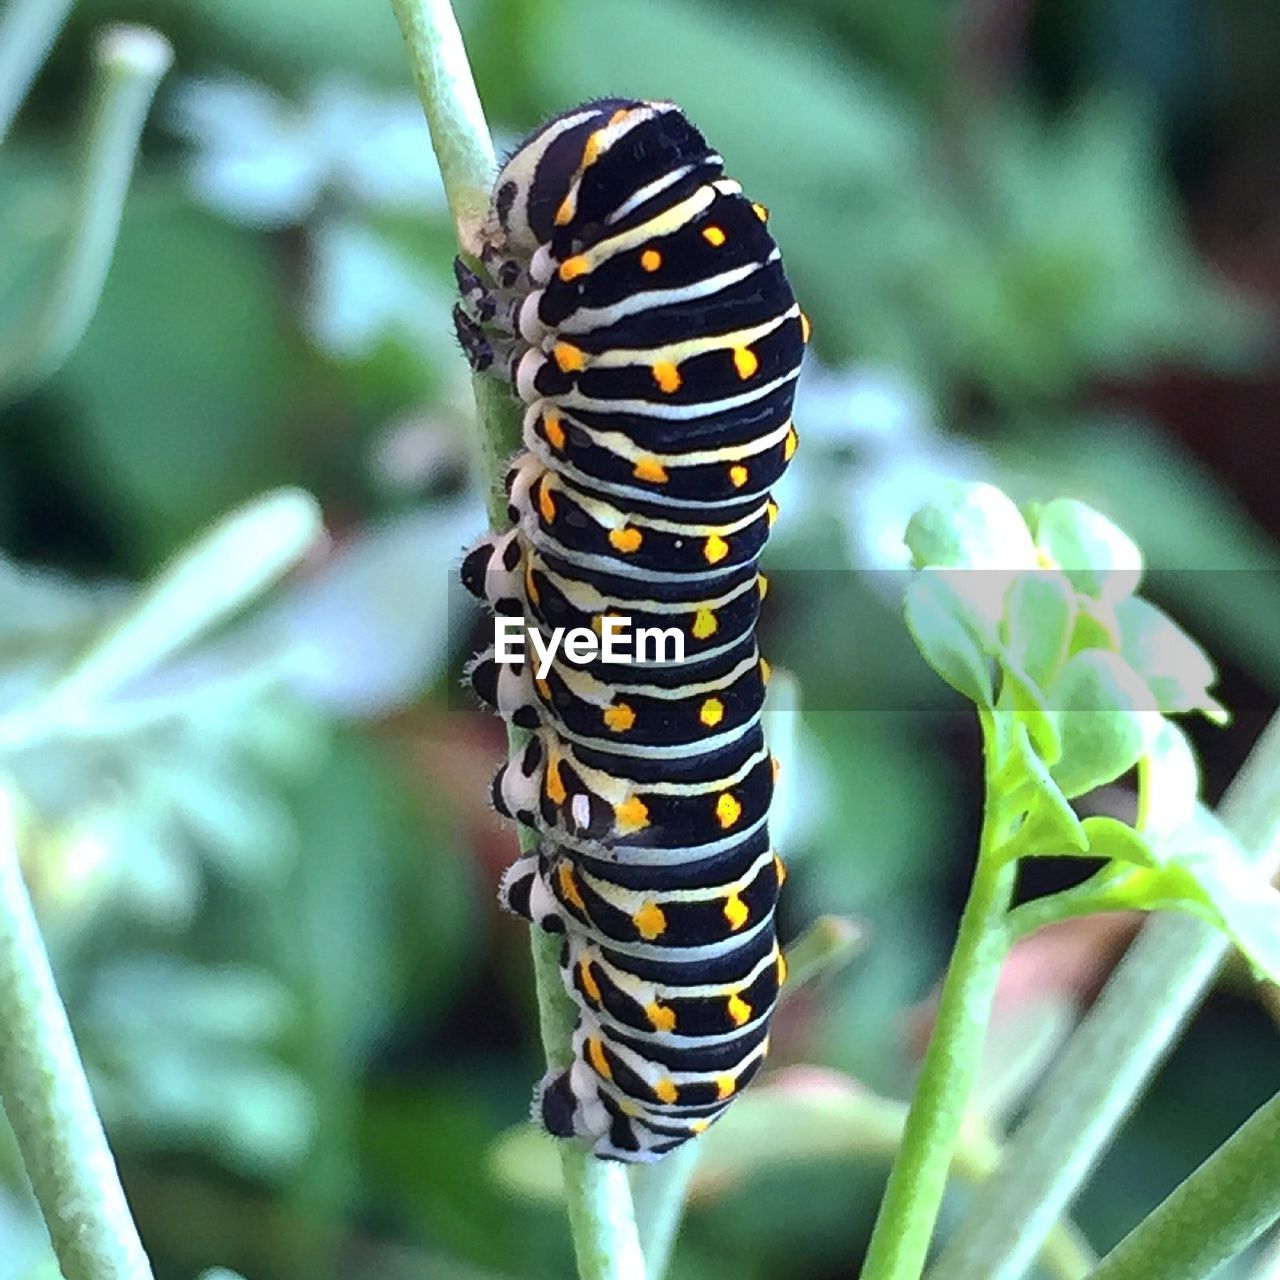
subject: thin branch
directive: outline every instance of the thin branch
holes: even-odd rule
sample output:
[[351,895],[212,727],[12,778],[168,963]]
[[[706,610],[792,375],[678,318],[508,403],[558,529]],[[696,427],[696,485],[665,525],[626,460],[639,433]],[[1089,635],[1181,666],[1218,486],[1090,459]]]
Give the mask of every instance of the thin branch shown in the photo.
[[[474,257],[480,248],[479,235],[497,166],[492,144],[456,21],[447,0],[391,0],[409,53],[414,79],[424,109],[461,249]],[[645,1271],[625,1168],[615,1163],[597,1160],[579,1143],[563,1142],[561,1152],[567,1206],[581,1280],[645,1280]],[[492,377],[473,378],[480,434],[481,465],[487,489],[491,524],[497,529],[507,524],[501,482],[507,460],[519,446],[519,413],[511,395]],[[576,1011],[563,986],[558,963],[559,940],[533,929],[532,948],[543,1041],[551,1068],[567,1066]],[[511,732],[513,750],[521,741],[518,731]]]
[[[1207,991],[1231,945],[1219,931],[1193,918],[1162,914],[1149,920],[1041,1086],[1031,1110],[1008,1144],[1001,1168],[973,1199],[969,1212],[931,1271],[929,1280],[1021,1280],[1050,1227],[1062,1216]],[[1219,814],[1268,877],[1280,867],[1280,716],[1267,727],[1223,799]]]
[[935,1023],[905,1125],[902,1142],[892,1166],[863,1267],[863,1280],[920,1280],[932,1239],[985,1039],[1000,970],[1011,940],[1005,920],[1016,882],[1016,862],[1001,862],[997,854],[1008,839],[1011,820],[996,785],[996,734],[990,712],[983,712],[985,798],[983,823],[972,883],[940,994]]
[[647,1280],[662,1280],[666,1273],[679,1231],[689,1187],[698,1160],[699,1150],[697,1142],[687,1142],[657,1163],[637,1167],[632,1176],[632,1188],[635,1200],[635,1213],[645,1259]]
[[286,488],[258,497],[220,520],[191,546],[179,552],[131,602],[118,619],[103,631],[64,675],[34,702],[0,718],[0,751],[90,724],[101,706],[128,682],[146,673],[195,638],[244,607],[294,565],[323,538],[323,518],[316,500],[304,491]]
[[160,34],[144,27],[116,26],[108,28],[97,37],[84,152],[71,229],[58,266],[47,289],[42,290],[35,312],[6,337],[0,349],[0,403],[44,381],[60,367],[82,337],[97,306],[115,248],[125,200],[130,182],[142,128],[158,83],[172,62],[172,50]]
[[1279,1094],[1264,1105],[1103,1259],[1088,1280],[1204,1280],[1226,1261],[1243,1251],[1280,1218],[1280,1098]]
[[0,1092],[65,1280],[151,1280],[151,1269],[132,1220],[36,923],[18,861],[12,796],[0,786],[0,1027]]
[[40,69],[46,60],[71,8],[73,0],[11,0],[0,16],[0,144],[4,140]]

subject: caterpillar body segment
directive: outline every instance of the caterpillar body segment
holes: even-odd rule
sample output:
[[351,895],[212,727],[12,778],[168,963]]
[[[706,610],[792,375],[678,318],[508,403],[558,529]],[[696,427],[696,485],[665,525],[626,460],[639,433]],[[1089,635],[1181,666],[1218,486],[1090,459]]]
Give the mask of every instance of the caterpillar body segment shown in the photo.
[[[497,774],[491,792],[499,811],[537,832],[538,848],[508,869],[500,893],[504,907],[563,937],[561,977],[579,1012],[569,1070],[550,1072],[538,1087],[535,1109],[552,1134],[587,1141],[601,1158],[652,1161],[708,1128],[757,1072],[767,1050],[769,1019],[786,972],[773,920],[785,868],[769,842],[768,813],[776,768],[760,727],[768,668],[754,642],[767,583],[756,565],[778,511],[769,494],[798,446],[791,404],[809,324],[795,303],[762,206],[749,201],[696,129],[673,103],[608,98],[567,111],[525,139],[498,174],[484,230],[483,275],[459,263],[458,336],[473,366],[506,377],[526,406],[522,452],[507,475],[511,528],[479,542],[463,560],[463,583],[515,626],[536,633],[547,659],[501,662],[487,649],[468,668],[477,695],[531,735]],[[623,620],[635,645],[629,660],[576,663],[547,647],[557,629],[590,628],[604,640]],[[676,635],[684,650],[679,662],[666,649]]]

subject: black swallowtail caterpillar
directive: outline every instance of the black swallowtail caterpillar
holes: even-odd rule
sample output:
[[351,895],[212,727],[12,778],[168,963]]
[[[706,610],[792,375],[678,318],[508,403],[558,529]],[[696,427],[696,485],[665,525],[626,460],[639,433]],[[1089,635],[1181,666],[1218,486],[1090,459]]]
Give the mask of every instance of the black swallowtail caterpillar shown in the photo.
[[540,628],[595,626],[612,613],[641,626],[679,627],[687,638],[683,663],[573,666],[560,657],[542,679],[485,651],[469,668],[478,695],[533,735],[494,778],[497,809],[540,833],[537,851],[510,867],[502,888],[504,906],[563,936],[561,975],[580,1011],[570,1070],[543,1079],[535,1106],[552,1134],[587,1138],[599,1157],[653,1161],[707,1127],[757,1072],[767,1048],[769,1018],[786,971],[774,928],[774,906],[785,869],[769,843],[767,818],[776,767],[765,746],[760,716],[769,669],[756,646],[755,623],[767,585],[756,564],[777,510],[769,494],[797,446],[791,403],[809,323],[796,305],[761,205],[748,201],[698,131],[672,102],[595,101],[555,118],[520,145],[498,176],[484,230],[486,281],[459,262],[458,334],[474,368],[506,373],[526,408],[523,452],[507,475],[512,529],[484,540],[464,559],[463,582],[494,607]]

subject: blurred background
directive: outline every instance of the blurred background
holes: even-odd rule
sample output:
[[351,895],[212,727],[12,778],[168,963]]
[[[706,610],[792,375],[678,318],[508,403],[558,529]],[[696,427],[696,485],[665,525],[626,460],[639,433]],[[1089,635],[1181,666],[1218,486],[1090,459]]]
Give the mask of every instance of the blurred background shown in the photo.
[[[225,1263],[255,1280],[561,1280],[572,1265],[545,1149],[519,1132],[540,1066],[525,926],[496,911],[495,883],[515,844],[486,802],[505,734],[457,690],[462,663],[485,629],[450,584],[461,548],[482,528],[469,386],[450,326],[452,233],[395,22],[380,0],[80,0],[0,153],[0,353],[41,298],[71,219],[93,32],[112,20],[149,21],[174,43],[96,317],[64,366],[39,386],[0,386],[0,711],[46,685],[163,562],[227,509],[281,482],[316,493],[333,537],[257,609],[169,661],[134,692],[154,710],[10,752],[1,762],[23,797],[23,863],[134,1209],[162,1280]],[[678,99],[763,203],[816,333],[796,412],[805,445],[785,483],[775,537],[764,643],[799,702],[778,729],[789,762],[777,842],[792,866],[781,926],[792,937],[821,912],[858,921],[860,952],[783,1009],[760,1101],[717,1128],[671,1274],[691,1280],[825,1280],[856,1275],[889,1154],[857,1128],[873,1094],[905,1096],[968,877],[979,813],[978,739],[966,707],[923,667],[901,627],[897,597],[904,522],[942,477],[992,479],[1023,501],[1074,495],[1102,509],[1139,541],[1153,568],[1150,591],[1216,658],[1232,727],[1192,726],[1215,799],[1273,709],[1280,676],[1277,303],[1280,299],[1280,8],[1255,0],[793,0],[466,0],[457,4],[486,108],[502,146],[576,101],[606,93]],[[1095,1247],[1106,1249],[1276,1087],[1278,1000],[1232,970],[1084,1195],[1076,1219]],[[1132,922],[1106,919],[1037,937],[1009,962],[980,1099],[993,1127],[1004,1125],[1129,938]],[[0,1139],[0,1280],[49,1275],[47,1250],[7,1132]],[[826,1104],[850,1120],[806,1130],[779,1117]],[[1037,865],[1023,891],[1049,890],[1079,872]]]

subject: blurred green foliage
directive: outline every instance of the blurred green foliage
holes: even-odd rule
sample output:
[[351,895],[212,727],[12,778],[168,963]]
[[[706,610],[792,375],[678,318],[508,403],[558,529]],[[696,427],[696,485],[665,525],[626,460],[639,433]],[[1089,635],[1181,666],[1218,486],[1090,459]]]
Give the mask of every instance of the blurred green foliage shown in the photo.
[[[539,1064],[523,927],[497,916],[492,888],[513,841],[489,819],[484,793],[502,736],[454,691],[476,622],[447,586],[459,550],[484,519],[468,475],[473,442],[465,376],[449,327],[451,234],[390,8],[312,0],[82,0],[0,156],[0,342],[37,291],[68,220],[84,50],[99,24],[124,17],[154,22],[176,45],[97,317],[63,371],[0,413],[0,712],[40,691],[129,600],[138,581],[220,512],[282,481],[318,494],[336,543],[259,607],[151,672],[125,704],[165,709],[5,758],[26,799],[24,864],[140,1224],[162,1280],[225,1263],[255,1280],[347,1277],[536,1280],[567,1275],[569,1249],[557,1208],[502,1177],[494,1143],[523,1117]],[[801,687],[784,851],[793,864],[783,928],[792,935],[821,911],[857,916],[869,940],[850,970],[795,999],[774,1037],[778,1067],[811,1062],[884,1094],[902,1096],[916,1056],[903,1019],[941,970],[973,847],[976,743],[963,709],[916,656],[898,615],[905,521],[945,477],[992,479],[1025,503],[1072,495],[1131,532],[1154,570],[1153,593],[1217,658],[1238,729],[1198,740],[1213,784],[1237,763],[1280,686],[1276,518],[1274,451],[1260,479],[1243,435],[1275,414],[1275,188],[1262,174],[1280,146],[1275,72],[1280,16],[1267,6],[1220,5],[1213,34],[1193,5],[1172,0],[1074,0],[1067,4],[677,0],[472,0],[458,6],[488,112],[505,146],[549,113],[601,92],[675,97],[705,130],[771,219],[817,336],[797,415],[805,443],[783,491],[764,644]],[[671,1274],[699,1280],[848,1276],[857,1266],[884,1171],[884,1152],[848,1149],[771,1158],[740,1142],[751,1164],[701,1186]],[[1214,1002],[1084,1200],[1081,1224],[1105,1248],[1271,1088],[1269,1025],[1242,985]],[[36,1275],[43,1250],[8,1142],[0,1146],[0,1280]],[[1064,989],[1050,957],[997,1019],[1004,1042],[1071,1014],[1090,994],[1087,980]],[[991,1093],[1017,1098],[1043,1060],[1033,1058]],[[1032,873],[1029,891],[1063,884],[1053,867]]]

